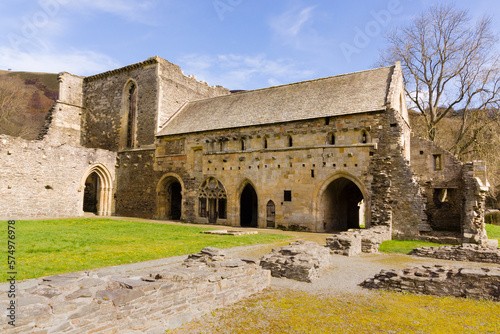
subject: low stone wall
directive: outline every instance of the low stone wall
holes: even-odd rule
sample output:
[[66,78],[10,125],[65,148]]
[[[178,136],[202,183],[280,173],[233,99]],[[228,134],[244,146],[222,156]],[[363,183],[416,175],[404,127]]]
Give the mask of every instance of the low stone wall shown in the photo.
[[[140,277],[126,277],[100,276],[94,272],[64,274],[41,278],[36,286],[17,292],[16,310],[17,318],[14,327],[3,322],[0,328],[0,332],[7,333],[162,333],[218,308],[229,305],[258,292],[270,285],[270,272],[261,268],[256,262],[227,259],[221,251],[213,248],[207,248],[192,256],[181,265]],[[4,293],[0,298],[3,306],[7,297]]]
[[383,241],[391,239],[391,235],[390,228],[383,226],[379,226],[367,229],[351,230],[333,235],[327,238],[326,242],[328,247],[332,253],[348,256],[358,255],[362,252],[367,253],[375,253],[379,251],[379,246]]
[[298,241],[290,243],[288,246],[273,249],[271,253],[262,257],[259,264],[265,269],[270,269],[272,277],[283,277],[300,281],[310,282],[319,276],[320,270],[330,266],[330,255],[328,249],[314,242],[308,241]]
[[484,262],[489,263],[500,263],[500,249],[496,247],[486,247],[474,244],[466,244],[459,246],[424,247],[412,250],[409,254],[410,255],[440,259],[459,261]]
[[430,295],[463,297],[477,299],[483,299],[496,301],[500,301],[500,268],[484,268],[480,269],[460,268],[436,265],[434,266],[424,266],[399,270],[383,270],[373,278],[367,279],[360,286],[371,289],[382,289],[403,292],[401,291]]

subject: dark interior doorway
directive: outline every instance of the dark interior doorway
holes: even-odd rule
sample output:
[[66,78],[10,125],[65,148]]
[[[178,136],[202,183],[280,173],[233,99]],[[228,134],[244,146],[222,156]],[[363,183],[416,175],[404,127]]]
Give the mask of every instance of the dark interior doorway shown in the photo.
[[170,196],[170,215],[169,219],[176,220],[180,220],[181,216],[182,202],[182,197],[181,190],[182,192],[182,187],[180,183],[176,181],[177,182],[172,182],[169,186],[167,192]]
[[331,182],[325,191],[323,197],[323,202],[324,218],[323,220],[325,232],[345,231],[352,228],[360,228],[360,222],[364,217],[364,205],[362,205],[363,197],[362,193],[355,183],[345,178],[340,178]]
[[258,208],[257,195],[254,188],[248,183],[243,190],[241,194],[240,201],[240,226],[245,227],[258,227]]
[[98,175],[94,172],[87,177],[85,184],[84,194],[83,211],[85,212],[89,212],[97,214],[98,209],[100,182]]

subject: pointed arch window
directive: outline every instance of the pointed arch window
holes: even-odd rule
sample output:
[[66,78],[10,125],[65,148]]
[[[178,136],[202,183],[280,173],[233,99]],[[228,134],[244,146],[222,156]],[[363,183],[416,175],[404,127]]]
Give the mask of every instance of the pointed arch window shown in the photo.
[[123,101],[123,109],[122,124],[123,128],[121,146],[123,148],[133,148],[137,147],[137,110],[138,90],[137,86],[134,81],[129,81],[125,87]]
[[216,219],[227,219],[227,195],[224,187],[220,181],[215,178],[211,177],[202,183],[199,192],[199,209],[198,211],[199,217],[208,217],[209,223],[216,223]]

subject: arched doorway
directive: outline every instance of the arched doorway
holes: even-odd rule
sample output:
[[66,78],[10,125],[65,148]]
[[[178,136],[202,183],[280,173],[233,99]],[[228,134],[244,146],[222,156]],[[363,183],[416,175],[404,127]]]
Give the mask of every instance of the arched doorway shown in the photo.
[[83,193],[81,200],[82,200],[82,212],[91,212],[101,216],[107,216],[112,214],[113,203],[112,186],[112,179],[111,175],[105,166],[101,164],[95,164],[86,171],[81,180],[80,186],[78,191]]
[[85,181],[84,195],[83,204],[83,211],[97,214],[98,212],[99,195],[100,183],[97,173],[92,172]]
[[256,191],[252,185],[247,184],[244,188],[241,194],[240,199],[240,226],[245,227],[258,227],[258,203]]
[[344,231],[353,228],[360,228],[360,221],[363,220],[365,207],[363,194],[356,184],[350,180],[344,177],[340,177],[331,182],[324,191],[322,199],[323,223],[325,232]]
[[157,190],[158,198],[157,214],[156,217],[160,219],[180,220],[182,215],[182,186],[179,180],[171,175],[160,180]]

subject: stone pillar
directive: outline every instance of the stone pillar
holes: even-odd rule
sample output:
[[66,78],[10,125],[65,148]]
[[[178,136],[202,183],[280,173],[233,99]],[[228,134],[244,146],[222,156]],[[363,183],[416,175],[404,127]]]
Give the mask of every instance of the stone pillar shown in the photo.
[[464,211],[462,217],[462,225],[463,243],[489,244],[485,229],[485,224],[484,219],[486,195],[489,189],[489,184],[486,178],[486,164],[482,161],[473,161],[465,164],[463,168],[464,196]]

